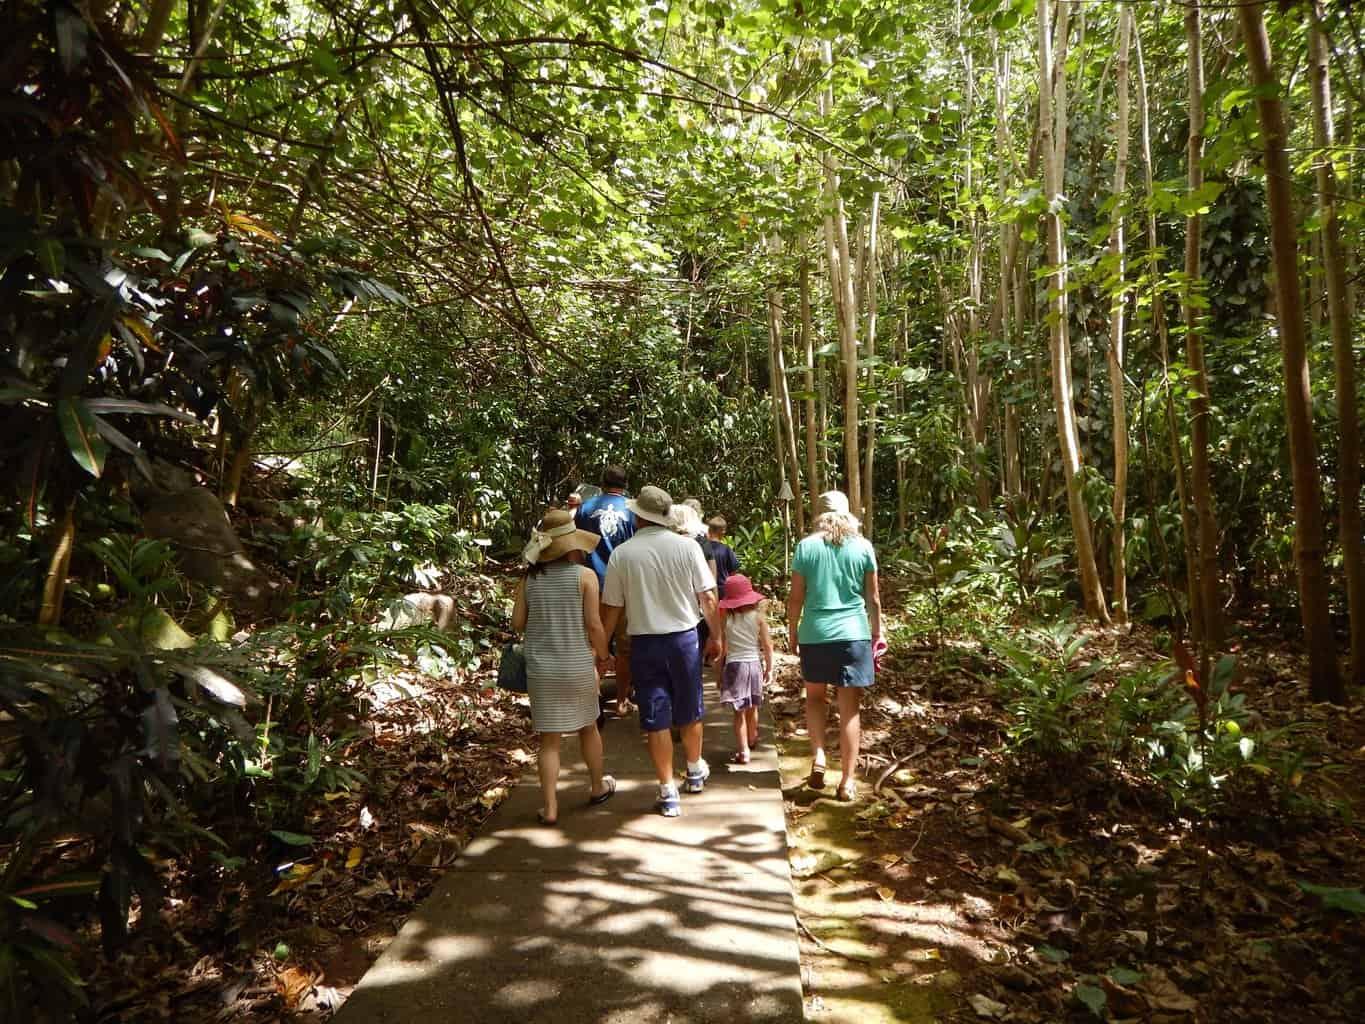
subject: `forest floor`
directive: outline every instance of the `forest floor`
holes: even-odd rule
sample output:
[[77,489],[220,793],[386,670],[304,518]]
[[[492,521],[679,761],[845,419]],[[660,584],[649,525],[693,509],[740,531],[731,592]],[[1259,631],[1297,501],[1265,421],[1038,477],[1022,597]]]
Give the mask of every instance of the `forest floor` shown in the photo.
[[[863,710],[866,763],[859,802],[843,805],[809,790],[801,692],[793,659],[785,657],[770,699],[782,759],[808,1018],[836,1022],[983,1020],[1346,1021],[1365,1019],[1365,908],[1356,903],[1365,875],[1365,841],[1349,810],[1365,791],[1365,707],[1331,709],[1308,702],[1299,661],[1271,639],[1244,645],[1237,685],[1266,728],[1299,721],[1305,771],[1345,797],[1343,806],[1288,810],[1250,793],[1202,821],[1180,816],[1151,783],[1094,760],[1032,766],[1004,753],[1008,717],[991,683],[1001,668],[975,639],[949,637],[944,643],[896,643]],[[94,1020],[243,1022],[324,1019],[340,1002],[531,762],[534,749],[524,702],[484,687],[491,679],[477,674],[457,683],[424,677],[415,669],[395,674],[409,692],[358,724],[363,739],[346,747],[347,765],[365,773],[363,785],[327,794],[307,815],[314,842],[306,857],[287,851],[229,876],[189,865],[165,864],[170,909],[160,926],[113,963],[88,962]],[[1140,628],[1130,635],[1100,630],[1088,636],[1083,656],[1126,667],[1160,660],[1151,633]],[[886,594],[892,637],[905,593],[890,579]],[[723,758],[728,736],[712,735],[707,748],[713,761]],[[1337,897],[1308,894],[1300,882],[1333,887]],[[1097,693],[1114,680],[1104,672],[1094,678]]]
[[[769,703],[778,721],[798,912],[802,920],[803,975],[809,1019],[836,1022],[1099,1019],[1145,1021],[1357,1021],[1365,1018],[1365,937],[1359,888],[1365,879],[1365,845],[1348,803],[1359,802],[1365,777],[1365,707],[1333,709],[1309,703],[1300,662],[1270,642],[1242,647],[1237,689],[1268,728],[1300,721],[1304,766],[1349,798],[1345,808],[1286,811],[1245,794],[1202,822],[1179,817],[1162,791],[1100,763],[1025,766],[1002,754],[1009,719],[988,684],[1000,667],[972,640],[954,640],[944,645],[894,646],[862,713],[867,764],[861,800],[852,805],[829,800],[836,774],[822,797],[804,785],[809,762],[799,676],[790,658]],[[1095,631],[1081,656],[1128,667],[1160,661],[1150,630]],[[1340,911],[1300,889],[1300,881],[1339,889]],[[888,604],[893,622],[901,601],[893,582]],[[1114,680],[1095,676],[1097,694]]]

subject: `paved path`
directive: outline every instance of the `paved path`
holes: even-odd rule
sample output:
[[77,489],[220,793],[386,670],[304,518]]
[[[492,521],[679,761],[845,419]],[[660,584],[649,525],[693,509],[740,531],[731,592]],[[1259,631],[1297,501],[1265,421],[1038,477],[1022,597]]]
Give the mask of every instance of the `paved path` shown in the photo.
[[733,745],[729,710],[720,708],[711,686],[705,748],[714,773],[704,794],[683,797],[683,818],[665,820],[650,811],[657,791],[641,735],[634,721],[610,722],[605,731],[608,770],[619,779],[618,795],[601,808],[588,808],[586,774],[577,760],[577,742],[565,741],[559,829],[540,828],[534,820],[540,793],[533,774],[526,776],[365,976],[335,1019],[340,1024],[412,1024],[434,1022],[606,1024],[703,1024],[707,1022],[799,1022],[803,1017],[799,954],[788,863],[784,811],[769,718],[763,715],[763,744],[748,767],[724,765]]

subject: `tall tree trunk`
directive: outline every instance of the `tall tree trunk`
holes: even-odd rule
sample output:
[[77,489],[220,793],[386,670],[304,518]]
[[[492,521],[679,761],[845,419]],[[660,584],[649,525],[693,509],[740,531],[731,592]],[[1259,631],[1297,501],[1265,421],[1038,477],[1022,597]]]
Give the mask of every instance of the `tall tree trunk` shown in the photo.
[[1128,429],[1126,415],[1124,376],[1124,318],[1127,290],[1125,271],[1125,238],[1122,205],[1125,199],[1129,136],[1129,55],[1132,13],[1131,7],[1125,6],[1120,10],[1119,43],[1116,67],[1117,116],[1115,125],[1116,151],[1113,190],[1115,206],[1109,244],[1118,280],[1112,303],[1108,357],[1113,427],[1114,474],[1112,555],[1113,561],[1113,612],[1116,623],[1128,623],[1125,527],[1128,466]]
[[1301,614],[1309,663],[1310,685],[1314,700],[1344,702],[1344,688],[1338,667],[1328,604],[1328,589],[1325,569],[1320,477],[1311,412],[1311,398],[1304,312],[1299,284],[1291,175],[1285,147],[1286,135],[1277,79],[1273,71],[1271,53],[1260,2],[1245,2],[1239,9],[1252,84],[1256,91],[1264,154],[1276,302],[1282,353],[1296,521],[1295,544]]
[[[974,193],[975,185],[974,134],[967,131],[965,138],[966,153],[963,162],[963,192],[969,206],[966,224],[969,241],[967,266],[969,303],[967,334],[964,352],[967,366],[968,404],[973,447],[972,467],[977,504],[983,511],[990,508],[992,492],[986,455],[990,408],[990,378],[982,372],[980,353],[980,315],[983,291],[983,253],[986,241],[977,219]],[[975,97],[974,54],[962,39],[961,8],[959,3],[957,31],[964,81],[964,122],[970,124],[974,120]]]
[[867,366],[868,391],[870,396],[867,410],[862,475],[864,532],[871,538],[875,528],[874,485],[876,422],[876,368],[874,363],[878,314],[879,246],[879,227],[881,207],[881,193],[876,191],[873,196],[870,218],[865,273],[866,330],[864,356]]
[[[898,425],[903,422],[905,385],[900,368],[904,366],[906,351],[906,337],[908,330],[906,314],[902,314],[899,321],[894,343],[895,347],[895,364],[898,369],[894,392],[895,410]],[[906,462],[902,448],[898,443],[896,451],[897,523],[899,534],[904,535],[908,529],[908,496],[906,492]]]
[[800,312],[800,338],[805,367],[804,376],[804,387],[806,394],[804,401],[805,437],[807,481],[812,517],[814,513],[814,497],[823,491],[821,483],[815,388],[814,353],[810,288],[810,268],[807,247],[803,244],[799,272]]
[[37,624],[41,626],[55,626],[60,624],[70,562],[76,533],[74,516],[76,500],[72,497],[67,502],[59,524],[54,533],[54,547],[45,576]]
[[[1203,629],[1200,639],[1202,678],[1206,679],[1213,649],[1222,642],[1220,568],[1218,558],[1218,528],[1212,487],[1209,448],[1210,391],[1203,350],[1201,317],[1196,297],[1202,282],[1200,253],[1201,219],[1196,211],[1187,217],[1185,247],[1185,290],[1182,300],[1186,332],[1186,354],[1192,377],[1194,395],[1191,400],[1192,494],[1198,528],[1198,591]],[[1202,163],[1204,144],[1204,81],[1199,0],[1190,0],[1185,17],[1187,48],[1189,131],[1187,151],[1188,187],[1192,193],[1203,185]]]
[[[797,445],[795,422],[786,371],[784,340],[782,329],[782,292],[776,282],[770,290],[770,303],[774,370],[778,404],[777,408],[781,430],[780,458],[784,459],[794,497],[796,525],[799,533],[804,535],[806,517],[804,489],[802,485]],[[775,275],[781,254],[781,241],[775,234],[770,240],[770,253],[773,257]]]
[[1198,587],[1196,526],[1189,496],[1184,457],[1174,407],[1170,377],[1170,349],[1168,323],[1165,310],[1165,295],[1159,270],[1160,255],[1154,199],[1154,177],[1151,146],[1150,110],[1141,36],[1134,23],[1134,39],[1137,62],[1140,135],[1147,206],[1147,239],[1149,258],[1148,274],[1152,283],[1151,307],[1153,328],[1161,361],[1163,404],[1172,459],[1172,467],[1180,513],[1186,576],[1186,595],[1192,632],[1195,637],[1203,636],[1203,621]]
[[[1048,212],[1046,216],[1048,261],[1050,265],[1050,342],[1054,400],[1058,436],[1083,598],[1087,615],[1107,624],[1109,617],[1097,570],[1089,517],[1082,492],[1080,448],[1072,396],[1066,251],[1061,209],[1063,204],[1062,175],[1065,154],[1066,78],[1063,60],[1054,63],[1049,0],[1038,0],[1037,12],[1040,78],[1039,132]],[[1056,28],[1059,47],[1064,46],[1069,22],[1069,5],[1060,3]]]
[[[830,211],[826,218],[827,246],[830,253],[831,285],[835,295],[835,308],[838,321],[843,380],[845,488],[853,515],[861,515],[861,467],[859,458],[857,364],[858,346],[857,307],[845,209],[840,191],[839,173],[832,154],[827,151],[823,158],[825,199]],[[833,110],[832,86],[822,94],[822,112],[827,115]],[[832,45],[826,40],[822,45],[824,62],[827,68],[833,65]]]
[[1315,0],[1310,36],[1314,117],[1314,147],[1318,154],[1316,171],[1329,322],[1334,358],[1339,447],[1338,454],[1339,521],[1350,624],[1350,662],[1348,676],[1354,685],[1365,685],[1365,567],[1362,563],[1361,480],[1361,449],[1358,417],[1355,358],[1352,347],[1352,314],[1337,204],[1339,185],[1333,162],[1334,132],[1329,64],[1329,50],[1320,23],[1325,14],[1323,0]]
[[775,280],[767,288],[768,363],[772,429],[773,459],[777,473],[779,494],[788,480],[784,445],[781,389],[778,374],[778,353],[781,343],[782,315],[780,294]]
[[[1010,146],[1007,102],[1010,72],[1010,57],[1008,49],[1002,46],[999,31],[992,32],[995,55],[995,138],[997,149],[997,200],[1004,209],[1010,172]],[[995,313],[996,323],[989,333],[993,335],[997,329],[1004,345],[1009,366],[1007,372],[1012,383],[1014,375],[1013,360],[1011,356],[1011,249],[1017,259],[1017,237],[1014,226],[1002,221],[999,231],[998,248],[999,275]],[[1014,498],[1020,494],[1022,486],[1018,409],[1013,401],[1003,400],[1003,482],[1005,494]]]
[[170,16],[175,5],[175,0],[153,0],[148,9],[147,17],[137,43],[138,51],[147,54],[155,54],[163,40]]

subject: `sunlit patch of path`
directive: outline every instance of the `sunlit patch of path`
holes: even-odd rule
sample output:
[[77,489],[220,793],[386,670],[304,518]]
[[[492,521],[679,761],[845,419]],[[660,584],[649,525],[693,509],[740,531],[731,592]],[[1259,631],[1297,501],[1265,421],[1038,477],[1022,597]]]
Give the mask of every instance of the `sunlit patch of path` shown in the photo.
[[[683,817],[668,820],[651,813],[656,790],[642,738],[633,722],[610,722],[605,731],[608,770],[620,781],[617,795],[603,807],[587,808],[584,771],[577,765],[561,779],[560,826],[552,830],[536,825],[539,791],[533,776],[524,779],[362,980],[335,1019],[342,1024],[418,1024],[437,1020],[495,1022],[571,1021],[610,1024],[697,1024],[714,1021],[798,1022],[803,1018],[799,951],[792,899],[784,813],[770,723],[764,722],[763,744],[744,768],[725,765],[732,742],[728,711],[718,707],[712,688],[705,750],[714,771],[705,794],[683,796]],[[574,765],[577,745],[566,741],[564,764]]]

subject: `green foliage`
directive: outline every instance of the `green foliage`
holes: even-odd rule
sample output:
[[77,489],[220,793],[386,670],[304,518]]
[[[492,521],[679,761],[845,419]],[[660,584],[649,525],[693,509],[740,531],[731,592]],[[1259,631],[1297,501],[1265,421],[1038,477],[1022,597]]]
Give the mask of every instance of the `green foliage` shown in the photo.
[[1065,759],[1084,753],[1095,738],[1093,724],[1082,702],[1093,686],[1093,677],[1104,666],[1096,660],[1080,665],[1076,664],[1088,640],[1072,622],[1060,622],[1044,627],[990,638],[989,648],[1002,659],[1005,671],[998,684],[1010,723],[1006,729],[1010,747],[1020,756]]
[[950,543],[951,527],[945,524],[938,527],[923,526],[913,534],[914,548],[904,547],[897,557],[897,563],[922,584],[931,604],[936,632],[935,637],[938,645],[942,646],[945,632],[946,614],[954,600],[968,589],[964,586],[974,578],[975,560],[970,546]]
[[787,540],[782,523],[776,520],[768,520],[751,526],[742,524],[735,527],[727,538],[735,551],[741,572],[748,576],[757,586],[771,588],[785,587],[784,572]]
[[1057,534],[1040,511],[1030,508],[1022,499],[1005,504],[1001,520],[994,528],[991,538],[992,561],[990,569],[1000,575],[1012,588],[1019,608],[1032,608],[1040,596],[1057,593],[1058,571],[1068,557],[1056,549],[1061,545]]
[[1324,886],[1301,881],[1296,884],[1305,893],[1319,897],[1324,907],[1345,912],[1357,916],[1365,915],[1365,894],[1358,889]]
[[293,524],[288,531],[274,534],[278,557],[295,572],[301,594],[296,613],[324,613],[348,621],[369,613],[381,594],[391,594],[394,589],[434,589],[448,573],[481,564],[488,540],[456,525],[459,519],[456,507],[408,502],[374,512],[312,500],[280,503],[279,517]]

